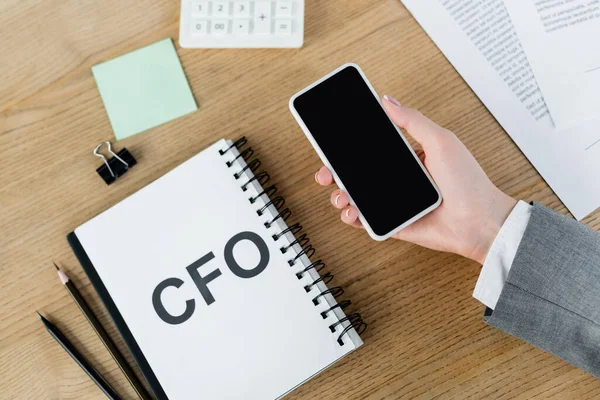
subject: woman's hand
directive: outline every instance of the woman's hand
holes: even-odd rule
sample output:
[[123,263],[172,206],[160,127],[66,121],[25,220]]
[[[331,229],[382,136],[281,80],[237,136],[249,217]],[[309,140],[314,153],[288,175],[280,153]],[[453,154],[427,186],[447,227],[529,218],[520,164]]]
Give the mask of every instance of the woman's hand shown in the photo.
[[[440,127],[416,110],[402,106],[393,98],[384,95],[383,105],[390,118],[400,127],[407,131],[421,146],[422,150],[417,150],[417,154],[442,192],[443,202],[436,210],[394,235],[394,238],[411,242],[432,249],[456,253],[472,259],[483,264],[491,245],[504,222],[518,201],[499,190],[489,179],[479,164],[458,138],[451,132]],[[331,194],[332,205],[341,210],[341,218],[343,222],[356,227],[363,227],[358,218],[358,210],[350,204],[347,194],[338,189]],[[314,177],[320,185],[326,186],[334,184],[332,175],[326,167],[322,167]],[[395,206],[394,199],[381,199],[391,208]],[[401,200],[397,198],[398,206],[401,207]]]

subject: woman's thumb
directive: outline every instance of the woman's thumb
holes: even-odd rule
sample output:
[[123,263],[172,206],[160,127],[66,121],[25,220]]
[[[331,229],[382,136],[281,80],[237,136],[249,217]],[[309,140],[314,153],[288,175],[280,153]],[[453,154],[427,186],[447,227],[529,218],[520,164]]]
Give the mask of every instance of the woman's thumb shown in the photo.
[[385,95],[383,102],[383,106],[386,112],[393,122],[406,131],[426,150],[434,141],[438,141],[441,136],[446,136],[448,131],[440,127],[415,109],[402,106],[397,100],[390,96]]

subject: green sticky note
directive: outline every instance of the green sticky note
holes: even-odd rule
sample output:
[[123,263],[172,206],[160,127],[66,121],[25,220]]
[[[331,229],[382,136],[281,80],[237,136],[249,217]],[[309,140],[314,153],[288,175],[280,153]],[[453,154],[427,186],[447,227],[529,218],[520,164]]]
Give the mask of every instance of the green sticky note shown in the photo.
[[197,110],[197,106],[193,97],[188,83],[171,39],[165,39],[91,68],[117,140],[131,136]]

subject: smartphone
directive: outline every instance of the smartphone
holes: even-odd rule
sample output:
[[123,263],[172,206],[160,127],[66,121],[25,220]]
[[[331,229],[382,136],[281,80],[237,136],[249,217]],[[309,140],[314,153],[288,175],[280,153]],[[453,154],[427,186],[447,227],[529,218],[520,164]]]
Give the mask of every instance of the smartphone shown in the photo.
[[442,203],[442,197],[440,191],[412,148],[399,129],[389,118],[382,107],[381,100],[358,65],[349,62],[296,94],[290,100],[289,105],[292,113],[322,161],[330,170],[338,187],[347,193],[352,204],[358,209],[360,220],[371,237],[376,240],[384,240],[433,211]]

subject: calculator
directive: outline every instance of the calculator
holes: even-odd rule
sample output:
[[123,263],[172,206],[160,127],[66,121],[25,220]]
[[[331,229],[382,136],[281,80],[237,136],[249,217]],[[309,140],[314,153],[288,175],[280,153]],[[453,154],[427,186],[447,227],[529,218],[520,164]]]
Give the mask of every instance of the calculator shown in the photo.
[[304,34],[304,0],[278,0],[228,1],[206,0],[202,1],[182,0],[181,6],[180,29],[180,46],[186,48],[297,48],[302,46]]

